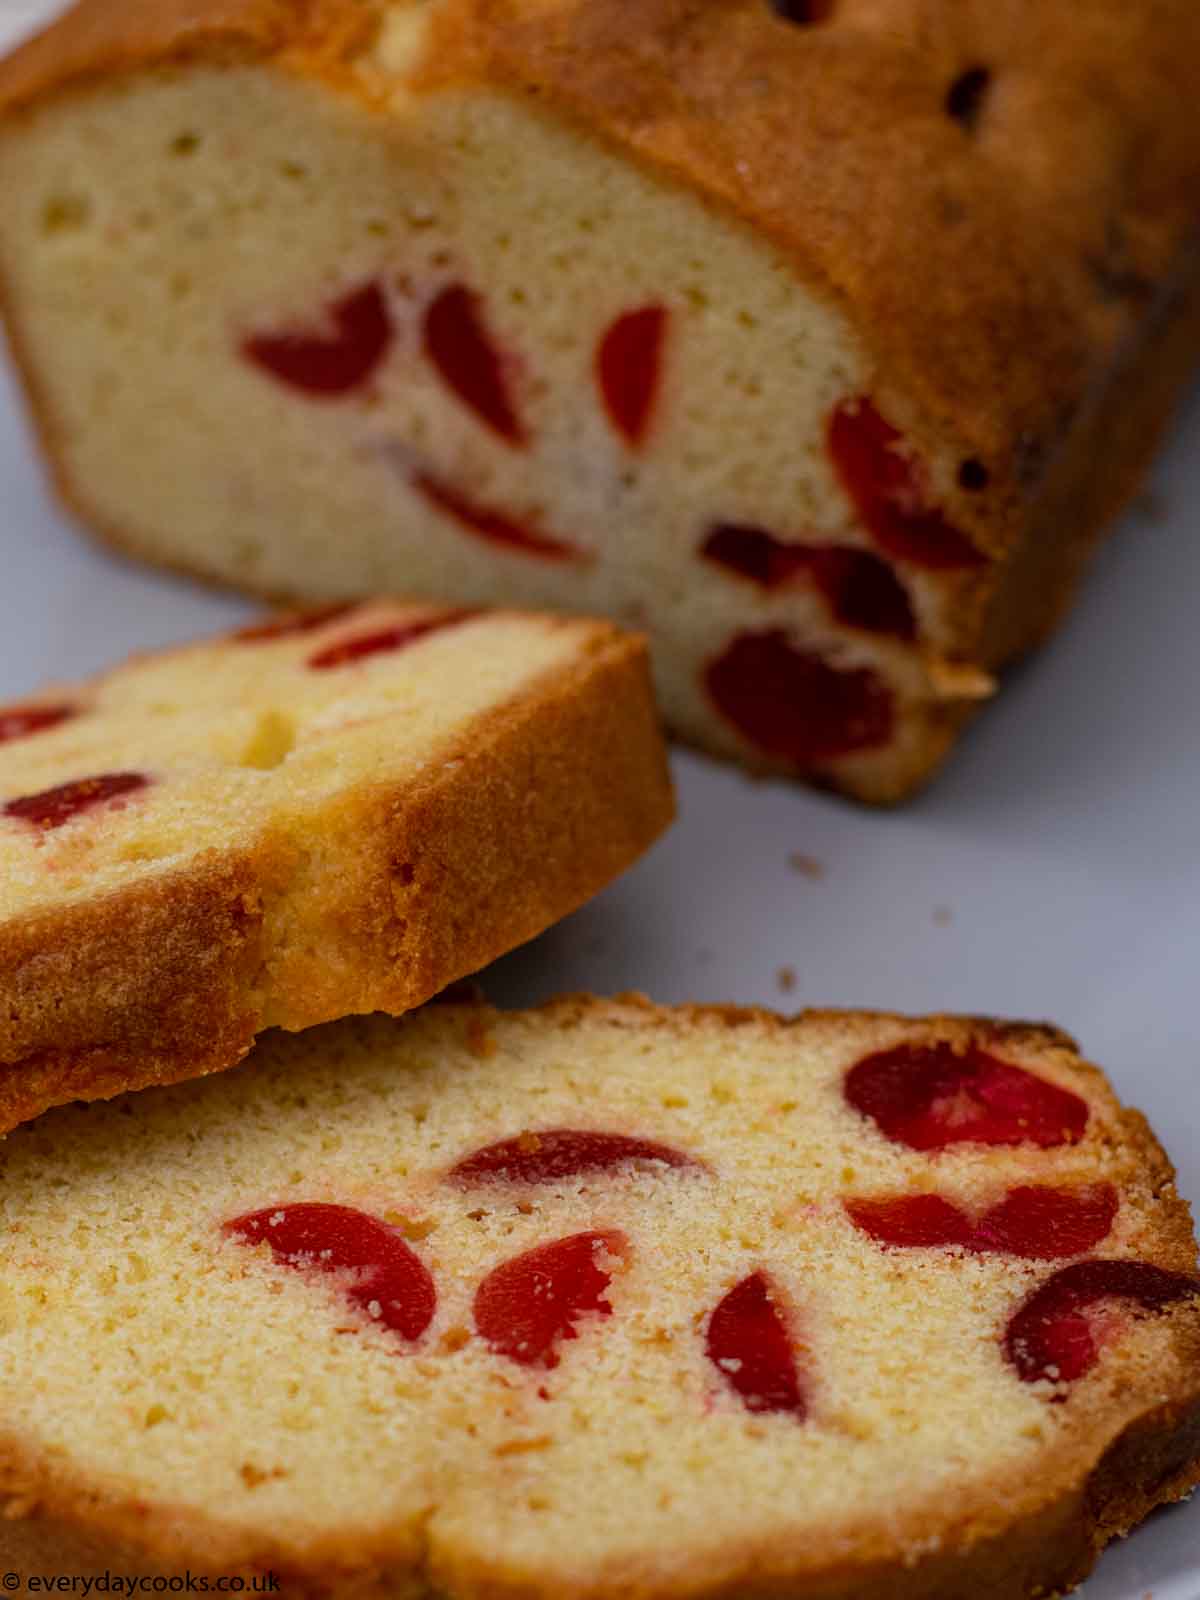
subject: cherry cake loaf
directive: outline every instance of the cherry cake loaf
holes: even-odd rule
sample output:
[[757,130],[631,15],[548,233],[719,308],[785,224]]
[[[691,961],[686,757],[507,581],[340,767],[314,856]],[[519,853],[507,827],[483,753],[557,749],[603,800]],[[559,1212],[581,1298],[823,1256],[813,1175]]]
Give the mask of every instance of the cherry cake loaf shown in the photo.
[[928,777],[1004,662],[1042,637],[1062,611],[1091,544],[1134,489],[1200,344],[1193,198],[1200,187],[1200,8],[1185,0],[600,0],[87,0],[0,69],[0,279],[12,338],[59,487],[86,522],[130,552],[253,591],[323,601],[384,589],[471,604],[501,600],[604,613],[652,631],[662,704],[674,731],[709,751],[886,802]]
[[0,1555],[9,1570],[276,1573],[286,1592],[502,1600],[732,1599],[1013,1600],[1065,1590],[1086,1575],[1103,1543],[1200,1478],[1200,1280],[1190,1222],[1159,1144],[1061,1034],[1036,1026],[818,1012],[788,1022],[767,1014],[578,999],[522,1015],[459,1004],[266,1038],[235,1072],[100,1104],[59,1109],[11,1134],[0,1149]]
[[672,801],[643,642],[603,622],[380,601],[284,616],[213,641],[139,657],[89,682],[60,686],[0,711],[0,1131],[48,1106],[224,1068],[243,1057],[257,1032],[274,1024],[292,1030],[352,1013],[407,1010],[563,917],[630,865],[670,821]]

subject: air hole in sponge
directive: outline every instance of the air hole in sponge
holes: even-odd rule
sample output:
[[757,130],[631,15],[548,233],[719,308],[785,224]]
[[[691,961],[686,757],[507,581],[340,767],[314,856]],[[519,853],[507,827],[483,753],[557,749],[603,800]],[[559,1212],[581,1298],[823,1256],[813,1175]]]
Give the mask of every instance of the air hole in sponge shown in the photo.
[[991,73],[986,67],[976,66],[960,74],[951,85],[946,95],[945,106],[947,114],[969,132],[973,132],[978,125],[991,84]]
[[266,771],[280,765],[295,746],[296,730],[293,720],[283,713],[273,709],[261,714],[240,758],[240,765]]
[[985,489],[990,481],[990,474],[982,462],[975,458],[969,458],[962,461],[959,466],[957,476],[959,487],[968,492],[979,492]]
[[49,197],[44,204],[42,214],[42,231],[46,236],[81,230],[87,226],[91,217],[91,202],[87,197],[75,194],[64,194]]
[[200,137],[193,132],[182,132],[171,141],[170,150],[173,155],[183,157],[194,154],[200,145]]
[[770,8],[777,17],[794,24],[807,25],[823,22],[831,18],[834,13],[836,0],[769,0]]

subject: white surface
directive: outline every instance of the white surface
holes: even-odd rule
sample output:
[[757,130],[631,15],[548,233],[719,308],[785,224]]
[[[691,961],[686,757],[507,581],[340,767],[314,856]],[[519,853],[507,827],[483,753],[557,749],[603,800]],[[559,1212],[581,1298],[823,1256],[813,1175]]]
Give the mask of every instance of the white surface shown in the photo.
[[[931,794],[899,813],[878,816],[781,784],[758,784],[685,755],[676,759],[683,816],[643,864],[591,906],[488,973],[488,995],[507,1004],[529,1002],[558,991],[644,989],[658,999],[968,1011],[1061,1022],[1108,1069],[1123,1096],[1146,1111],[1177,1163],[1183,1192],[1200,1208],[1200,1025],[1196,991],[1200,896],[1200,715],[1200,404],[1193,404],[1155,478],[1165,515],[1134,513],[1098,562],[1078,610],[1054,645],[1012,679]],[[0,703],[45,679],[88,672],[114,657],[233,623],[251,608],[115,561],[76,539],[45,493],[5,370],[0,366]],[[1085,1600],[1200,1600],[1200,1499],[1160,1515],[1103,1559]],[[0,45],[50,7],[38,0],[0,0]],[[816,881],[787,866],[792,851],[821,862],[825,875]],[[778,970],[795,968],[795,992],[780,993]]]

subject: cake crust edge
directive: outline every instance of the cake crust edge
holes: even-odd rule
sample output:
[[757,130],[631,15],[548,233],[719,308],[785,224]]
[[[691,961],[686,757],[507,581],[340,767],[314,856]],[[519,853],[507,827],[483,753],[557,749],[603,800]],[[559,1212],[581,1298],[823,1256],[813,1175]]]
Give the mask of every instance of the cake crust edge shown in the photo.
[[[18,917],[0,929],[0,987],[12,1012],[0,1034],[0,1132],[56,1104],[200,1076],[236,1064],[267,1025],[296,1030],[352,1013],[409,1010],[555,923],[595,895],[648,848],[674,817],[673,792],[654,709],[645,642],[606,624],[562,621],[549,625],[580,629],[580,652],[566,668],[545,674],[507,703],[482,714],[444,744],[415,783],[367,785],[321,807],[321,832],[332,859],[305,879],[294,838],[267,829],[251,847],[209,851],[194,864],[92,901]],[[307,954],[286,936],[295,919],[321,931],[320,952]]]

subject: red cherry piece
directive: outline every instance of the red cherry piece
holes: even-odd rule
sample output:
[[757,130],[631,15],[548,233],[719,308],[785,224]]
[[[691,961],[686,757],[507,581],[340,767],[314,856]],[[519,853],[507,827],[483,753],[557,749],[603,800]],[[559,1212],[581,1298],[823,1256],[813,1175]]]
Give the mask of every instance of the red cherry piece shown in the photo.
[[782,541],[759,527],[718,523],[711,531],[700,548],[704,557],[771,591],[799,577],[809,577],[821,591],[835,617],[846,625],[910,640],[915,636],[915,621],[908,595],[890,565],[872,552],[834,545],[816,545]]
[[78,779],[35,794],[10,800],[4,806],[4,814],[44,830],[50,830],[61,826],[87,811],[147,787],[151,781],[143,775],[135,773],[118,773]]
[[1103,1184],[1084,1188],[1069,1189],[1046,1186],[1021,1186],[1009,1190],[1004,1200],[989,1210],[975,1228],[975,1248],[1028,1258],[1050,1260],[1079,1255],[1100,1243],[1110,1232],[1119,1207],[1118,1193],[1111,1185]]
[[432,634],[468,621],[480,614],[478,610],[458,609],[391,626],[371,633],[337,641],[310,656],[306,665],[315,670],[332,669],[379,654],[398,651]]
[[740,634],[705,670],[705,685],[715,706],[748,742],[767,755],[801,769],[887,743],[893,727],[893,697],[879,676],[870,669],[838,670],[815,654],[795,649],[782,629]]
[[1028,1259],[1059,1259],[1080,1254],[1094,1247],[1109,1233],[1118,1208],[1118,1195],[1110,1184],[1073,1189],[1038,1186],[1016,1187],[977,1221],[939,1195],[927,1194],[847,1200],[843,1205],[854,1224],[880,1244],[902,1247],[960,1247],[981,1253],[1004,1253]]
[[810,570],[812,546],[782,541],[760,527],[742,524],[720,523],[713,526],[701,545],[701,553],[707,559],[767,589],[775,589]]
[[767,1275],[760,1271],[743,1279],[720,1301],[710,1318],[706,1335],[706,1355],[750,1412],[787,1412],[802,1420],[808,1410],[787,1326]]
[[1099,1305],[1113,1301],[1130,1302],[1136,1309],[1153,1313],[1190,1295],[1200,1294],[1200,1279],[1135,1260],[1092,1259],[1076,1262],[1058,1270],[1025,1300],[1010,1319],[1004,1335],[1005,1353],[1023,1381],[1072,1381],[1084,1375],[1096,1362],[1105,1331],[1094,1314]]
[[426,472],[417,472],[412,481],[417,492],[438,509],[455,520],[460,526],[490,543],[550,560],[580,560],[585,558],[580,550],[563,540],[541,533],[467,497]]
[[379,283],[370,283],[334,302],[326,311],[332,332],[288,330],[279,333],[252,335],[243,340],[242,350],[248,358],[283,383],[314,396],[339,396],[364,383],[384,361],[395,335],[384,292]]
[[527,445],[528,435],[514,408],[505,379],[503,362],[482,320],[479,297],[463,285],[457,284],[445,288],[427,308],[422,337],[425,353],[450,388],[490,428],[512,446]]
[[1045,1148],[1076,1142],[1082,1135],[1090,1115],[1086,1102],[1076,1095],[993,1056],[973,1045],[961,1054],[945,1043],[924,1046],[904,1044],[861,1060],[846,1076],[844,1088],[849,1105],[874,1120],[887,1137],[916,1150],[937,1150],[961,1143],[996,1145],[1032,1144]]
[[494,1351],[522,1365],[552,1368],[559,1364],[558,1344],[577,1337],[576,1322],[585,1315],[610,1316],[612,1308],[605,1296],[612,1275],[601,1263],[601,1257],[624,1256],[628,1246],[623,1234],[613,1231],[590,1231],[571,1236],[532,1249],[496,1267],[479,1286],[473,1304],[477,1330]]
[[648,430],[660,384],[663,346],[668,324],[668,312],[661,305],[651,305],[623,314],[607,330],[598,347],[596,358],[596,376],[607,412],[614,427],[632,447],[642,444]]
[[268,642],[290,637],[304,635],[318,630],[326,625],[347,615],[357,608],[357,602],[346,602],[279,617],[257,624],[252,624],[236,632],[233,636],[235,641],[245,643]]
[[53,728],[77,714],[77,707],[63,704],[0,709],[0,744]]
[[969,1218],[957,1207],[936,1194],[919,1194],[890,1198],[845,1200],[844,1207],[854,1224],[879,1244],[900,1247],[930,1247],[957,1246],[969,1248],[974,1244],[974,1232]]
[[960,530],[953,526],[940,509],[929,504],[923,464],[902,449],[902,436],[864,396],[837,406],[829,423],[828,446],[838,476],[870,533],[885,553],[933,570],[977,566],[985,559]]
[[814,550],[811,569],[814,579],[827,601],[836,619],[849,626],[910,641],[916,636],[916,623],[907,592],[888,563],[870,552],[847,547],[823,546]]
[[493,1182],[527,1184],[554,1183],[587,1173],[610,1171],[636,1163],[652,1163],[674,1168],[698,1166],[693,1158],[669,1146],[621,1134],[560,1128],[520,1134],[482,1149],[458,1162],[448,1174],[451,1181],[466,1186]]
[[226,1223],[223,1230],[248,1244],[268,1243],[276,1260],[284,1266],[315,1272],[345,1276],[344,1294],[356,1308],[409,1342],[419,1339],[433,1319],[438,1299],[431,1274],[397,1231],[378,1219],[353,1208],[323,1203],[302,1203],[259,1210]]

